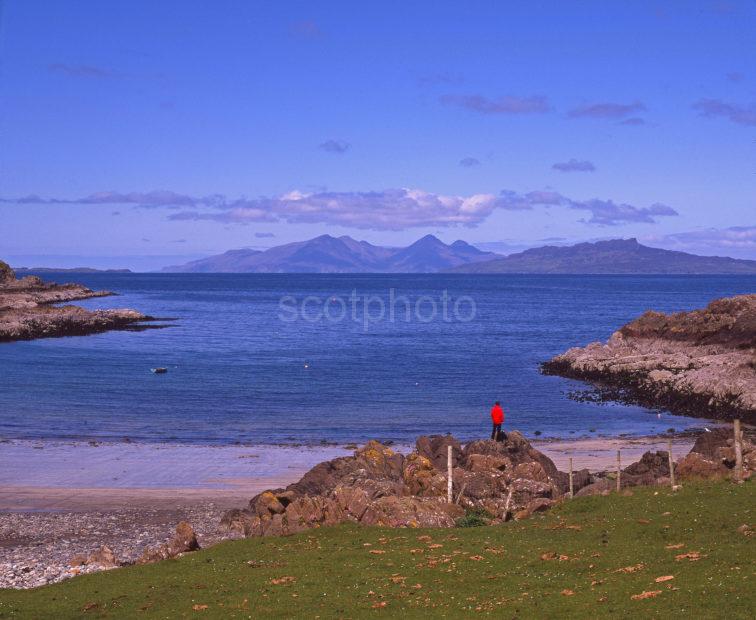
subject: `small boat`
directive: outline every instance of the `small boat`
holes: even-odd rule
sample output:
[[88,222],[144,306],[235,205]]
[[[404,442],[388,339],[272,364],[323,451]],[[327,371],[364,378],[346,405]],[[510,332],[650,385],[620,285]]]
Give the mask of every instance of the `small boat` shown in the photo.
[[156,367],[158,368],[153,368],[152,367],[151,372],[155,374],[163,374],[167,373],[168,369],[165,367]]

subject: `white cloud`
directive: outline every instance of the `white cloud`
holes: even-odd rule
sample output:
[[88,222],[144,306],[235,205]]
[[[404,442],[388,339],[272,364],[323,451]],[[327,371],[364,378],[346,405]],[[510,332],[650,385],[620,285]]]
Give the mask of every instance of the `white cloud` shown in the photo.
[[720,254],[752,259],[756,259],[756,226],[736,226],[722,229],[710,228],[658,236],[644,236],[643,241],[652,245],[674,250],[686,251],[704,254]]
[[168,191],[120,193],[101,192],[79,199],[45,199],[35,196],[18,199],[0,199],[4,202],[58,204],[129,204],[138,207],[182,209],[168,216],[170,220],[181,221],[203,220],[241,224],[262,222],[323,223],[355,228],[379,230],[400,230],[416,227],[478,226],[497,209],[517,211],[545,208],[558,208],[586,212],[590,217],[582,219],[587,223],[605,226],[636,222],[654,223],[658,217],[674,216],[678,213],[669,206],[658,204],[642,207],[601,199],[575,200],[553,191],[539,190],[525,193],[503,190],[499,194],[479,193],[467,196],[438,194],[418,189],[401,188],[364,192],[333,192],[323,191],[308,193],[295,190],[276,197],[243,198],[231,200],[219,194],[197,198]]

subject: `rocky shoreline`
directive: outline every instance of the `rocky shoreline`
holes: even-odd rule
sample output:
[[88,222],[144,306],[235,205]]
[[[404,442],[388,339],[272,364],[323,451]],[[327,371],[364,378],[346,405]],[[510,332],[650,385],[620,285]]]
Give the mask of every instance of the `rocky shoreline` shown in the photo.
[[[228,497],[218,501],[188,499],[158,502],[151,499],[112,509],[41,512],[16,511],[0,512],[0,588],[32,588],[84,574],[129,565],[157,561],[244,536],[288,535],[311,528],[347,522],[394,527],[454,527],[471,518],[492,525],[526,518],[566,499],[569,489],[569,475],[559,470],[551,459],[531,445],[518,431],[511,431],[505,442],[478,440],[462,444],[450,435],[419,437],[414,450],[405,456],[374,440],[352,453],[319,463],[288,487],[265,491],[254,496],[245,509],[228,509],[237,504]],[[734,462],[732,429],[723,427],[699,436],[689,453],[674,463],[677,480],[730,476]],[[622,469],[621,487],[669,484],[669,460],[666,451],[646,451],[640,460]],[[594,472],[584,469],[574,472],[574,492],[579,496],[610,493],[617,484],[612,472]],[[756,452],[751,435],[743,443],[744,477],[756,469]],[[447,503],[447,446],[453,448],[452,504]]]
[[[472,514],[490,525],[527,518],[552,506],[569,495],[570,475],[557,469],[551,459],[536,449],[518,431],[510,431],[503,442],[476,440],[463,445],[451,435],[419,437],[413,452],[405,456],[376,441],[369,442],[350,456],[321,463],[309,471],[297,482],[281,489],[268,490],[253,497],[246,508],[231,510],[224,515],[222,525],[230,532],[237,532],[249,537],[294,534],[310,528],[347,522],[392,527],[453,527]],[[676,479],[726,477],[735,465],[732,431],[726,427],[699,436],[689,453],[674,464]],[[621,471],[621,487],[670,484],[670,459],[666,450],[644,453],[640,460]],[[576,496],[607,494],[617,485],[613,472],[594,473],[583,469],[572,473],[572,490]],[[737,474],[744,479],[756,468],[756,449],[750,439],[743,441],[743,470]],[[449,447],[451,451],[451,482],[447,474]],[[452,503],[447,499],[450,481]]]
[[107,291],[93,291],[79,284],[57,284],[45,282],[36,276],[28,276],[18,279],[12,269],[0,260],[0,342],[90,334],[113,330],[141,330],[162,326],[146,324],[157,319],[130,309],[88,310],[74,305],[53,305],[74,301],[114,295]]
[[136,563],[152,549],[158,549],[174,540],[177,523],[186,522],[191,523],[199,545],[204,548],[238,535],[220,530],[219,523],[224,508],[212,502],[199,502],[191,506],[186,505],[173,508],[142,508],[89,512],[20,512],[0,513],[0,588],[31,588],[53,583],[79,575]]
[[593,382],[600,399],[639,404],[687,416],[727,420],[738,417],[748,424],[756,424],[756,293],[712,301],[705,309],[668,315],[650,311],[619,329],[605,344],[595,342],[583,347],[576,347],[542,364],[543,373]]

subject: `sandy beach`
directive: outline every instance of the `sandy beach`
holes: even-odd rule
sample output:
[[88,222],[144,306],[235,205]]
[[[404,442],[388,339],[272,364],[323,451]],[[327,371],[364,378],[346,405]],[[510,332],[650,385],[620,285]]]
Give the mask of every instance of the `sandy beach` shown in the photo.
[[[191,522],[203,547],[211,545],[230,537],[218,528],[222,513],[229,508],[244,507],[250,498],[265,489],[287,486],[319,462],[352,453],[352,446],[217,446],[17,440],[0,442],[0,587],[31,587],[64,579],[99,567],[70,567],[70,559],[77,554],[89,554],[104,544],[112,549],[119,561],[134,561],[145,548],[169,540],[178,521]],[[559,469],[566,471],[571,457],[575,469],[587,468],[594,472],[615,467],[617,449],[622,451],[623,466],[635,461],[647,450],[667,450],[667,439],[659,437],[587,438],[572,440],[537,440],[532,444],[552,459]],[[673,452],[681,456],[689,450],[693,442],[691,437],[681,436],[673,438]],[[409,452],[413,446],[396,445],[397,452]]]
[[243,507],[252,496],[265,489],[284,486],[296,480],[318,462],[351,453],[342,447],[214,446],[48,441],[6,441],[0,444],[0,587],[34,587],[101,568],[96,566],[70,567],[70,561],[77,554],[89,554],[106,544],[121,562],[132,562],[147,548],[164,542],[171,537],[178,522],[187,521],[192,525],[202,546],[206,547],[233,536],[219,530],[221,515],[230,508]]
[[224,506],[240,506],[261,490],[288,485],[317,463],[352,452],[338,446],[211,446],[172,444],[71,442],[57,441],[11,441],[0,445],[0,511],[69,511],[106,510],[127,507],[173,507],[177,505],[191,505],[198,501],[212,501]]

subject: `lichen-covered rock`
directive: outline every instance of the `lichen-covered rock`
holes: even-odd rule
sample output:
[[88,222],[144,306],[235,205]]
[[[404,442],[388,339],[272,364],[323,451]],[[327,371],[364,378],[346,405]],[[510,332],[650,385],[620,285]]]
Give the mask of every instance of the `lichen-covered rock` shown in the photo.
[[[465,509],[485,510],[495,524],[512,517],[521,519],[548,508],[562,499],[568,488],[568,474],[558,470],[552,461],[536,449],[517,431],[511,431],[504,442],[488,440],[472,441],[462,447],[452,436],[418,438],[417,447],[425,453],[413,452],[406,457],[373,440],[349,456],[318,464],[298,481],[284,489],[266,491],[251,499],[247,510],[231,510],[223,516],[222,527],[251,536],[288,535],[311,528],[346,522],[397,527],[451,527]],[[723,434],[718,438],[707,438],[696,442],[697,449],[715,455],[711,460],[694,450],[675,467],[679,478],[723,476],[731,471],[733,455],[732,441]],[[669,463],[667,451],[646,452],[639,461],[626,467],[621,473],[621,488],[628,492],[628,488],[641,485],[669,484]],[[617,488],[613,473],[593,475],[584,469],[573,473],[573,487],[577,497],[609,494]],[[447,503],[446,459],[440,459],[449,444],[454,447],[452,478],[452,503]],[[743,452],[746,474],[756,466],[756,452],[752,443],[746,439]],[[444,467],[440,471],[430,459],[434,456]]]
[[466,500],[482,500],[488,498],[495,498],[506,494],[508,478],[506,474],[498,470],[472,471],[461,468],[457,468],[453,470],[453,487],[457,494],[462,494]]
[[744,454],[743,459],[744,466],[748,471],[756,472],[756,450],[753,449]]
[[[464,447],[452,436],[420,437],[417,442],[418,451],[404,456],[373,440],[349,456],[318,464],[304,475],[301,480],[283,489],[265,491],[250,500],[248,509],[228,511],[222,519],[223,528],[250,536],[291,534],[309,528],[349,521],[367,524],[382,524],[398,527],[451,526],[467,507],[487,509],[496,519],[504,519],[510,512],[536,506],[533,500],[539,500],[538,507],[545,507],[562,494],[561,485],[565,477],[546,456],[534,449],[520,433],[512,430],[506,442],[483,441],[473,442]],[[449,444],[453,447],[452,488],[454,503],[447,503],[446,455]]]
[[655,452],[645,452],[642,456],[640,461],[632,464],[623,470],[623,477],[633,481],[631,486],[646,485],[654,485],[659,479],[669,477],[670,473],[669,468],[669,456],[667,451],[657,451]]
[[677,462],[675,468],[677,477],[681,480],[688,479],[706,479],[725,477],[729,472],[728,468],[723,464],[707,458],[699,453],[695,452],[691,452]]
[[409,495],[426,496],[443,496],[446,492],[446,478],[436,469],[431,461],[426,457],[414,451],[404,459],[403,479],[404,483],[407,487]]
[[470,471],[475,472],[498,470],[503,472],[512,470],[513,466],[511,461],[508,457],[498,454],[476,454],[474,453],[469,455],[466,461],[466,466]]
[[363,524],[393,527],[454,527],[456,519],[464,515],[464,511],[459,505],[449,504],[439,498],[398,497],[391,496],[381,498],[371,503],[361,521]]
[[237,509],[233,509],[224,513],[221,520],[220,527],[222,531],[235,532],[248,536],[261,535],[260,520],[259,516],[255,515],[248,510]]
[[442,471],[446,471],[448,458],[448,446],[452,445],[452,467],[456,467],[459,462],[462,447],[459,441],[450,435],[433,435],[431,436],[421,436],[416,441],[416,452],[430,461],[437,470]]
[[265,491],[253,499],[250,503],[250,511],[255,514],[261,517],[266,516],[272,517],[273,514],[282,514],[286,509],[285,505],[279,499],[276,494],[270,491]]
[[541,464],[535,460],[531,462],[521,463],[515,466],[511,474],[514,479],[523,478],[546,483],[550,483],[552,481]]
[[551,499],[555,499],[560,496],[557,490],[551,482],[546,482],[522,478],[517,478],[512,481],[510,489],[512,492],[512,501],[511,505],[512,509],[519,507],[524,507],[531,503],[533,499],[542,498]]
[[533,447],[522,434],[514,430],[507,433],[507,439],[503,442],[497,442],[489,440],[482,440],[470,442],[464,447],[461,462],[463,467],[470,468],[479,458],[474,455],[481,455],[506,459],[513,466],[535,462],[539,463],[554,486],[562,493],[566,492],[568,485],[568,475],[558,470],[552,460]]
[[355,487],[347,485],[339,485],[332,493],[334,499],[341,510],[350,520],[359,521],[361,520],[372,500],[371,496],[363,487]]
[[315,497],[305,496],[294,501],[287,507],[281,523],[286,534],[293,534],[314,527],[322,525],[334,525],[345,520],[345,516],[335,500],[329,497]]

